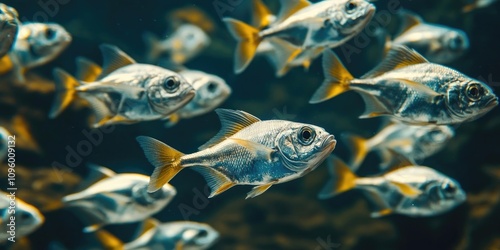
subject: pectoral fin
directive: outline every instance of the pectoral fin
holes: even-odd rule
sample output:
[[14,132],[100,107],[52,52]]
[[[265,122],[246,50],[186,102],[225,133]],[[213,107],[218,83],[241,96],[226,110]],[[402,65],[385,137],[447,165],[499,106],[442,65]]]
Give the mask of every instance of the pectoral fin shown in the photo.
[[211,190],[211,193],[208,198],[211,198],[223,192],[236,185],[236,184],[232,182],[229,178],[222,173],[210,167],[200,167],[196,166],[198,167],[192,167],[192,169],[199,173],[203,176]]
[[398,189],[399,192],[406,196],[411,197],[415,197],[421,194],[423,192],[407,184],[399,182],[394,181],[390,181],[391,184],[395,185]]
[[276,183],[277,182],[273,182],[271,183],[265,184],[258,186],[254,187],[250,192],[249,191],[245,199],[252,198],[253,198],[262,194],[269,189],[272,185]]

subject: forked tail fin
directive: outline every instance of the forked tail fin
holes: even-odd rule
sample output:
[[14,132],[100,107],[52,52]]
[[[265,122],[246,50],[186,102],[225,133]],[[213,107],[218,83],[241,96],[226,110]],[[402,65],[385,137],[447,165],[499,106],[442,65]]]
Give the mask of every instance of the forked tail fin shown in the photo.
[[245,23],[235,19],[231,18],[224,18],[223,20],[227,28],[231,34],[238,42],[235,54],[235,62],[234,69],[235,73],[241,73],[249,64],[255,55],[258,46],[262,40],[259,36],[259,30]]
[[331,178],[323,188],[318,195],[318,199],[326,199],[335,196],[340,193],[353,189],[356,185],[356,181],[358,178],[342,160],[336,157],[330,157],[328,160],[328,166]]
[[77,80],[68,73],[61,69],[56,67],[53,72],[55,84],[55,100],[51,109],[49,113],[49,118],[55,118],[72,102],[76,95],[76,89],[80,84]]

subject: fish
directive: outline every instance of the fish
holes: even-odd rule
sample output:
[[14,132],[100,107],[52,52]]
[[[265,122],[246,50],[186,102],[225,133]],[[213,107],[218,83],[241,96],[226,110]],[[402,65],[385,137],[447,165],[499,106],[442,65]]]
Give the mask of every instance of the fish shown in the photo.
[[207,249],[214,245],[219,238],[219,233],[208,224],[189,221],[178,221],[163,223],[151,218],[143,222],[142,228],[139,236],[130,242],[124,243],[113,235],[103,230],[97,232],[97,237],[102,244],[108,249],[122,249],[126,250],[145,249],[171,249],[202,250]]
[[8,130],[3,127],[0,127],[0,162],[3,162],[6,158],[8,154],[9,142],[10,141],[9,138],[11,135]]
[[92,82],[97,80],[102,73],[103,68],[96,63],[87,58],[81,56],[76,58],[76,66],[77,70],[75,76],[76,79],[80,81],[87,82]]
[[488,7],[497,2],[497,0],[471,0],[473,1],[468,1],[472,3],[470,3],[465,5],[462,9],[463,12],[466,13],[470,12],[477,9],[484,8]]
[[395,213],[413,217],[422,217],[439,215],[449,211],[462,203],[466,200],[466,194],[457,181],[431,168],[424,166],[415,166],[408,162],[402,162],[398,168],[383,175],[374,177],[357,177],[342,160],[336,157],[332,157],[328,162],[331,178],[323,188],[318,196],[321,199],[326,199],[347,191],[353,189],[358,189],[362,191],[374,206],[371,217],[379,217]]
[[19,29],[20,23],[18,19],[18,14],[17,10],[13,8],[2,3],[0,3],[0,58],[4,57],[12,48],[13,46]]
[[149,32],[144,32],[143,38],[148,46],[148,56],[147,54],[148,61],[154,62],[164,54],[168,55],[169,60],[177,64],[183,64],[196,56],[204,49],[209,46],[211,41],[209,36],[205,32],[204,30],[195,25],[186,23],[180,26],[170,35],[165,40],[161,40],[153,34]]
[[421,17],[409,11],[400,11],[400,14],[403,18],[405,24],[400,33],[393,41],[388,41],[386,44],[386,50],[389,50],[392,45],[403,45],[408,47],[414,49],[421,54],[428,60],[435,63],[444,64],[450,63],[454,61],[466,52],[469,48],[469,40],[467,34],[462,30],[442,25],[433,24],[424,22]]
[[355,135],[347,134],[344,136],[344,140],[351,150],[351,158],[349,165],[353,171],[356,171],[362,163],[368,153],[375,150],[383,160],[380,169],[384,170],[388,168],[392,157],[389,150],[392,150],[402,155],[413,163],[417,161],[422,160],[436,153],[444,147],[455,134],[453,127],[446,125],[428,125],[424,126],[416,125],[410,125],[403,123],[391,122],[371,138],[367,139]]
[[[375,13],[375,9],[374,5],[364,0],[341,0],[339,1],[322,1],[303,7],[302,5],[299,10],[288,16],[289,10],[296,11],[295,7],[282,6],[282,14],[277,17],[275,23],[261,30],[250,25],[235,19],[226,17],[223,20],[229,32],[238,42],[235,55],[234,73],[241,73],[249,64],[252,60],[260,43],[266,40],[272,43],[282,40],[294,47],[293,51],[286,51],[285,55],[282,59],[278,59],[281,65],[287,65],[287,62],[291,61],[300,53],[305,50],[339,46],[360,32],[362,28],[369,22]],[[282,1],[281,4],[294,3],[299,1]],[[279,44],[273,47],[281,48]],[[282,66],[277,66],[278,70]]]
[[178,123],[179,120],[186,119],[205,114],[213,110],[223,103],[230,95],[232,90],[223,79],[215,75],[196,70],[185,69],[178,72],[182,76],[190,83],[196,92],[195,97],[188,103],[167,118],[166,126],[170,127]]
[[25,81],[24,74],[27,70],[43,65],[53,60],[68,47],[72,40],[72,36],[61,25],[54,23],[23,23],[19,28],[13,49],[7,54],[7,58],[4,60],[5,64],[1,67],[0,72],[4,74],[8,72],[12,72],[14,80],[21,83]]
[[490,87],[485,83],[467,76],[462,73],[447,67],[429,62],[417,52],[405,46],[395,46],[389,52],[386,58],[375,68],[358,79],[354,78],[348,71],[333,51],[328,50],[323,53],[323,70],[325,79],[320,87],[315,92],[309,101],[311,104],[323,102],[349,90],[353,90],[360,94],[365,103],[365,111],[359,118],[368,118],[380,116],[389,116],[399,121],[410,124],[421,125],[433,124],[438,125],[451,125],[475,120],[484,115],[498,105],[498,98]]
[[[45,219],[38,209],[22,200],[14,195],[8,192],[0,191],[0,221],[1,225],[0,236],[0,243],[7,242],[8,238],[13,236],[7,231],[15,231],[14,232],[15,238],[20,238],[28,235],[36,230],[43,224]],[[14,230],[7,224],[11,224],[11,217],[14,217],[15,228]]]
[[94,232],[106,225],[115,224],[119,224],[142,221],[161,211],[173,198],[177,193],[176,189],[170,185],[165,185],[153,193],[146,193],[149,181],[149,177],[144,175],[132,173],[127,173],[117,174],[106,168],[93,166],[96,170],[101,172],[108,177],[99,181],[80,192],[63,197],[62,201],[65,208],[69,209],[82,218],[89,226],[84,228],[84,232]]
[[281,120],[271,120],[263,121],[252,115],[240,110],[219,109],[215,110],[221,121],[221,130],[211,140],[199,147],[199,151],[191,154],[184,154],[157,140],[146,136],[137,136],[137,141],[143,150],[146,157],[155,168],[151,178],[148,191],[153,192],[167,183],[179,172],[185,168],[191,168],[203,176],[211,190],[210,198],[223,192],[236,185],[251,185],[256,186],[248,193],[246,198],[253,198],[263,193],[273,185],[299,178],[318,167],[323,161],[335,148],[336,142],[333,136],[320,127],[312,125]]
[[96,116],[96,122],[92,127],[98,127],[113,124],[127,124],[164,118],[170,115],[193,99],[195,92],[191,85],[180,75],[172,71],[153,65],[136,63],[132,58],[115,46],[105,44],[100,46],[103,57],[104,64],[101,75],[95,81],[85,82],[79,81],[62,69],[57,68],[53,71],[56,87],[56,94],[54,103],[49,113],[49,118],[55,118],[78,96],[88,101]]

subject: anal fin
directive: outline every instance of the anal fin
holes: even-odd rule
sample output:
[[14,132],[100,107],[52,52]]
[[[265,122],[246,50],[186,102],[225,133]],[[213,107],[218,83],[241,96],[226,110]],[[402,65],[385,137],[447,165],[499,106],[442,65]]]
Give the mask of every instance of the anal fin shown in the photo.
[[270,188],[276,182],[271,182],[271,183],[260,185],[255,187],[249,192],[248,193],[245,199],[252,198],[253,198],[262,194]]
[[380,101],[373,96],[368,93],[367,93],[359,91],[358,92],[362,98],[365,104],[365,112],[358,118],[362,119],[375,117],[383,115],[390,115],[392,114],[386,106]]
[[233,182],[226,176],[220,172],[210,167],[204,167],[198,166],[196,167],[192,167],[192,169],[199,173],[203,176],[211,190],[211,192],[208,198],[211,198],[223,192],[236,185],[234,182]]

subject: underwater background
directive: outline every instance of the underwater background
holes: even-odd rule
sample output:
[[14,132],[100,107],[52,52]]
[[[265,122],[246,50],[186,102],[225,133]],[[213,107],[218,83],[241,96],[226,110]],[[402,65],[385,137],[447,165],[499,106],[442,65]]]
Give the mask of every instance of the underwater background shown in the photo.
[[[381,127],[382,118],[358,119],[364,108],[361,98],[353,91],[315,106],[307,102],[323,79],[321,60],[315,60],[308,71],[296,67],[282,78],[276,78],[270,64],[261,57],[256,58],[242,74],[233,74],[233,54],[236,43],[223,26],[221,16],[232,16],[246,21],[249,17],[249,0],[147,1],[96,1],[68,0],[58,6],[58,10],[47,14],[38,1],[16,0],[3,2],[17,9],[22,21],[45,21],[59,23],[73,35],[73,42],[57,59],[28,73],[30,89],[14,87],[5,92],[5,82],[0,90],[0,125],[12,128],[11,133],[17,135],[18,153],[16,157],[18,197],[40,209],[46,218],[45,223],[22,244],[13,244],[14,249],[48,249],[56,240],[69,249],[87,248],[92,238],[82,233],[83,223],[72,213],[63,209],[52,209],[63,196],[78,191],[78,186],[88,173],[87,163],[103,165],[119,173],[132,172],[150,175],[153,170],[136,141],[136,136],[147,135],[167,143],[182,152],[193,152],[219,131],[220,124],[215,112],[183,121],[171,128],[165,128],[162,121],[144,122],[131,125],[116,125],[112,132],[103,133],[102,143],[95,145],[76,167],[54,168],[53,162],[66,162],[67,147],[75,148],[85,137],[83,130],[88,131],[87,121],[91,115],[90,109],[74,106],[54,120],[46,118],[53,100],[52,69],[57,66],[74,73],[76,56],[84,56],[98,63],[102,62],[98,46],[103,43],[116,45],[139,62],[145,61],[146,48],[142,35],[146,30],[161,36],[169,33],[169,14],[181,8],[197,7],[207,13],[213,26],[210,46],[184,66],[220,76],[232,87],[232,95],[220,107],[243,110],[262,119],[286,119],[318,125],[335,135],[338,141],[334,154],[347,160],[349,152],[340,135],[349,132],[365,137],[372,137]],[[500,109],[496,108],[481,118],[456,127],[456,134],[443,150],[421,162],[459,181],[468,196],[467,201],[446,214],[424,218],[411,218],[399,214],[375,219],[370,217],[368,201],[360,192],[353,191],[328,200],[317,200],[317,194],[329,177],[325,163],[302,178],[275,186],[262,195],[253,199],[244,199],[249,186],[238,186],[216,197],[207,199],[206,185],[201,175],[192,171],[183,171],[170,182],[177,190],[177,196],[164,210],[154,216],[161,221],[191,220],[207,223],[220,232],[220,239],[211,249],[500,249]],[[400,5],[421,15],[426,21],[463,29],[470,38],[470,50],[449,66],[471,77],[489,80],[488,84],[498,93],[500,85],[499,3],[467,14],[460,12],[465,1],[448,0],[424,1],[400,0]],[[378,38],[368,36],[369,41],[361,47],[352,40],[347,43],[360,49],[348,57],[339,49],[334,50],[354,76],[360,76],[381,61],[383,44]],[[106,226],[125,242],[134,232],[135,225]],[[2,163],[0,178],[0,187],[5,190],[7,167]],[[378,12],[388,8],[389,0],[375,1]],[[377,164],[376,156],[370,154],[364,165]],[[394,31],[397,27],[397,17],[393,17],[387,29]],[[215,7],[221,2],[230,5],[231,9],[220,11]],[[28,126],[15,130],[19,115]],[[265,1],[272,8],[278,8],[278,1]],[[365,176],[373,173],[361,172]]]

